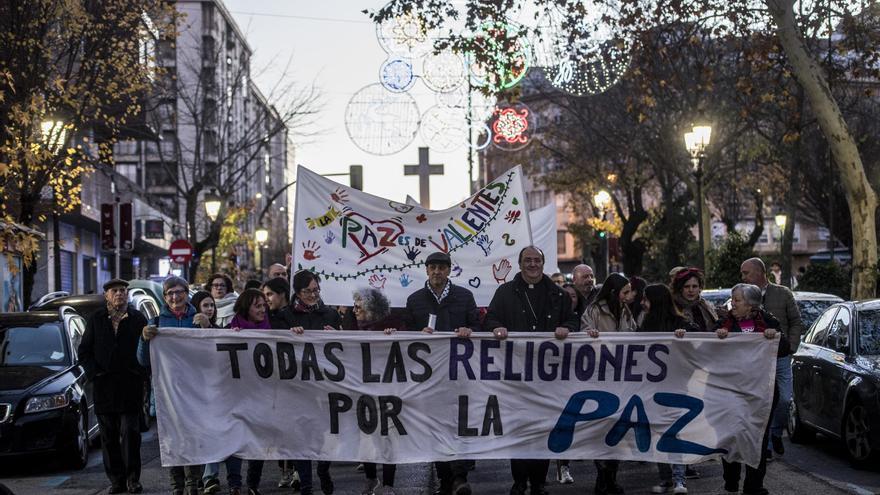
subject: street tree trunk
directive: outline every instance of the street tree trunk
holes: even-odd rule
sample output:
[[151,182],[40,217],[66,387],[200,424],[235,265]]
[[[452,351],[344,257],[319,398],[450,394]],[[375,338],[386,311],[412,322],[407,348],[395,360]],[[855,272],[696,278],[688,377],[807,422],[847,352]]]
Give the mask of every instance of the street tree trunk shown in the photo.
[[807,99],[816,115],[819,125],[829,144],[843,184],[851,214],[853,245],[852,299],[874,298],[877,278],[877,243],[875,222],[877,203],[876,194],[869,184],[856,144],[829,87],[826,76],[807,52],[796,27],[793,11],[793,0],[765,0],[776,25],[779,39],[794,74],[804,91]]

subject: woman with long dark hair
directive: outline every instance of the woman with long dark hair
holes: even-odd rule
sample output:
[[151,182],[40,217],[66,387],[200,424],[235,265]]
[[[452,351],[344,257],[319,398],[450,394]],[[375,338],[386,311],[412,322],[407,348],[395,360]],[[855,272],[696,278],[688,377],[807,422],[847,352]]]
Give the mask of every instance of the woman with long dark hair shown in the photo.
[[[618,273],[612,273],[606,278],[600,291],[593,302],[587,307],[581,319],[581,330],[587,332],[594,338],[599,336],[601,332],[628,332],[636,330],[636,324],[628,307],[633,301],[633,293],[629,280],[624,276]],[[623,488],[617,483],[616,478],[619,465],[619,460],[596,460],[597,474],[595,489],[596,495],[617,494],[623,494]]]
[[[645,288],[641,304],[643,320],[638,329],[639,332],[673,332],[679,338],[683,338],[688,330],[696,330],[695,326],[686,320],[674,303],[672,295],[668,287],[662,284],[652,284]],[[670,491],[676,494],[687,493],[686,482],[686,466],[682,464],[673,464],[657,463],[660,483],[652,488],[652,493],[665,493]]]
[[217,328],[216,316],[217,316],[215,299],[208,291],[197,291],[191,298],[191,303],[195,308],[197,312],[193,319],[193,323],[203,328]]
[[679,270],[672,278],[672,293],[675,302],[685,318],[696,326],[699,331],[712,331],[718,319],[718,315],[712,305],[700,296],[704,285],[703,272],[697,268],[690,267]]
[[236,301],[233,308],[235,314],[227,327],[234,330],[251,329],[270,329],[271,327],[268,316],[268,307],[265,295],[259,289],[251,288],[243,291]]

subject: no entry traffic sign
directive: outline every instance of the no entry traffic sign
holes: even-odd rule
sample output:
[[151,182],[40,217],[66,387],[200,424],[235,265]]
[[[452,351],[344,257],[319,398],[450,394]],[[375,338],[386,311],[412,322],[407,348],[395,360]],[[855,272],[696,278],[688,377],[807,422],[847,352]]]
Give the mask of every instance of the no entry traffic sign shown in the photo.
[[186,239],[177,239],[170,244],[169,251],[169,255],[173,262],[178,263],[188,263],[192,257],[192,246]]

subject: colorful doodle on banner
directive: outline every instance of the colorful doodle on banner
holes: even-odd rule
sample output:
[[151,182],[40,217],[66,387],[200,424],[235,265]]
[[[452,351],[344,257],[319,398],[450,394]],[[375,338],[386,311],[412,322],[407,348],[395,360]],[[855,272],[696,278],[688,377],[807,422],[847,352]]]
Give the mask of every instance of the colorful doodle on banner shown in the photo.
[[449,253],[455,266],[456,283],[469,285],[479,305],[487,305],[499,283],[512,279],[519,249],[532,243],[528,215],[523,215],[521,202],[524,197],[521,168],[516,166],[456,206],[443,210],[430,210],[377,197],[341,185],[300,166],[298,170],[293,256],[296,266],[313,270],[322,277],[322,300],[330,305],[351,305],[353,289],[372,287],[383,291],[395,307],[404,306],[407,297],[415,290],[422,287],[426,280],[424,261],[429,254],[439,251]]

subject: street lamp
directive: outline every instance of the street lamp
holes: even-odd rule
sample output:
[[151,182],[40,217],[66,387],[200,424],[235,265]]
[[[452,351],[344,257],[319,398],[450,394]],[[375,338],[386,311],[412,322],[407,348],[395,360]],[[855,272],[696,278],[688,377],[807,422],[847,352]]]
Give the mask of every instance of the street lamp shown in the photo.
[[[601,190],[593,195],[593,203],[602,213],[601,219],[603,222],[607,221],[607,213],[611,203],[612,198],[609,192],[605,190]],[[600,275],[600,279],[607,277],[609,268],[608,235],[606,231],[600,231],[599,236],[600,234],[602,257],[602,262]]]
[[63,121],[55,120],[46,120],[41,122],[40,129],[43,143],[53,152],[57,152],[65,145],[67,137],[67,129],[65,124]]
[[[67,137],[67,128],[65,122],[58,120],[43,120],[40,125],[40,135],[42,144],[53,153],[58,153],[66,143]],[[55,192],[53,187],[52,194],[52,225],[53,231],[52,254],[54,261],[54,268],[55,290],[60,290],[62,281],[61,265],[60,260],[60,226],[57,211],[57,201]],[[115,229],[115,232],[119,232],[118,224]],[[118,222],[118,212],[116,216]]]
[[[217,195],[216,191],[212,189],[204,198],[205,209],[208,217],[212,223],[216,221],[222,204],[221,198]],[[216,273],[216,243],[212,244],[211,269],[211,274]]]
[[269,234],[268,230],[264,227],[260,226],[255,232],[256,251],[255,254],[256,260],[256,266],[258,271],[262,276],[262,250],[263,244],[267,241]]
[[700,268],[704,268],[705,257],[703,215],[702,209],[703,199],[702,185],[703,165],[703,161],[705,157],[705,151],[710,142],[711,136],[711,126],[705,125],[694,125],[691,132],[687,132],[684,136],[686,148],[691,156],[696,182],[696,198],[698,218],[698,239],[699,245],[698,260]]
[[780,253],[782,250],[782,246],[784,235],[785,228],[787,221],[787,215],[783,214],[777,214],[774,219],[776,224],[780,231],[779,241],[779,245]]

